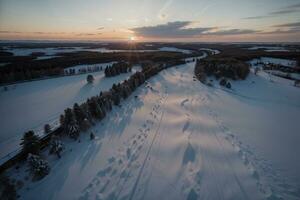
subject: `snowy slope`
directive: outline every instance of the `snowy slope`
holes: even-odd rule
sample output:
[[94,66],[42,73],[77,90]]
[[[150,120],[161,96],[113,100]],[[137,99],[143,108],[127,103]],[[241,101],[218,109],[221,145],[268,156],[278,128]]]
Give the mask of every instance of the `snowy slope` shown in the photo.
[[[49,79],[45,80],[22,83],[9,86],[9,90],[5,92],[3,91],[0,92],[0,112],[3,113],[0,122],[1,131],[0,132],[0,158],[1,158],[17,149],[19,145],[20,139],[23,135],[24,131],[33,130],[39,134],[43,134],[43,126],[47,123],[54,127],[58,125],[59,115],[68,107],[72,107],[74,103],[80,103],[84,101],[89,97],[99,94],[100,91],[110,89],[113,83],[118,83],[128,78],[132,73],[122,74],[116,77],[106,78],[105,79],[103,71],[93,73],[95,80],[92,85],[87,84],[86,78],[87,74]],[[105,66],[112,63],[104,63],[103,66]]]
[[[263,77],[250,74],[246,81],[238,81],[233,83],[233,90],[224,90],[215,83],[215,87],[208,87],[193,79],[194,63],[189,63],[162,72],[136,91],[131,97],[122,103],[122,108],[115,107],[106,119],[91,129],[96,135],[96,140],[90,142],[88,134],[81,134],[80,143],[66,139],[67,146],[62,159],[58,160],[54,157],[49,157],[52,168],[51,173],[41,181],[30,183],[20,190],[21,199],[190,199],[298,199],[300,186],[299,159],[297,155],[300,140],[298,132],[300,126],[297,122],[300,112],[300,90],[291,86],[270,82]],[[22,169],[11,172],[16,176],[26,176],[26,172]]]

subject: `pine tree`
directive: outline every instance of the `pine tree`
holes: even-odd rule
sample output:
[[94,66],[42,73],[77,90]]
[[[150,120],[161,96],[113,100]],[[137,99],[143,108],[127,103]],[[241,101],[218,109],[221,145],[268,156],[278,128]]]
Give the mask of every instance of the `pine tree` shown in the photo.
[[35,135],[33,131],[30,131],[26,132],[21,140],[23,141],[19,144],[22,145],[22,151],[26,154],[30,153],[35,154],[39,154],[40,148],[40,141],[38,136],[36,135]]
[[76,102],[73,107],[73,111],[75,116],[76,121],[77,121],[80,128],[83,129],[84,129],[83,124],[85,119],[87,119],[87,113],[85,112],[84,111]]
[[71,138],[76,139],[78,138],[79,134],[79,127],[78,123],[75,118],[74,113],[73,115],[72,109],[68,108],[65,111],[65,123],[64,121],[65,127],[64,125],[65,131]]
[[40,179],[49,174],[50,170],[50,169],[49,165],[47,161],[40,158],[40,156],[31,154],[29,154],[27,160],[27,161],[29,165],[30,169],[34,176],[34,178],[36,178]]
[[44,127],[44,133],[46,133],[47,134],[51,132],[51,128],[49,124],[45,124]]

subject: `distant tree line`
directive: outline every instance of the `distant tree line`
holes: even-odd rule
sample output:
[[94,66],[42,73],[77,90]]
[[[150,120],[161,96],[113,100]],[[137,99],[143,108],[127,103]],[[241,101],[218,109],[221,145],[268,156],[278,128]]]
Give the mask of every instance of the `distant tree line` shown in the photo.
[[131,72],[132,68],[132,64],[131,66],[129,63],[121,61],[122,62],[115,63],[111,66],[107,66],[104,71],[106,77],[110,77],[118,75],[122,73],[124,73]]
[[[87,52],[81,52],[65,53],[57,54],[59,57],[43,60],[33,60],[37,57],[31,56],[12,56],[11,53],[2,52],[0,55],[0,63],[10,63],[0,68],[0,84],[9,83],[26,80],[29,80],[53,76],[64,75],[64,69],[75,65],[84,64],[92,64],[109,62],[116,61],[124,61],[130,63],[138,63],[144,60],[151,60],[154,62],[166,62],[170,60],[175,60],[182,59],[189,56],[178,52],[123,52],[109,53]],[[114,72],[110,73],[113,74]]]

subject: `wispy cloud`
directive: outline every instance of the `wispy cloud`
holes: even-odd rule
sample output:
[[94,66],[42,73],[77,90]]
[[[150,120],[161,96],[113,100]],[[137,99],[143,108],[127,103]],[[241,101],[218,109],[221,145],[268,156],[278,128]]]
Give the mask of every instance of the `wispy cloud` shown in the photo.
[[178,21],[176,22],[171,22],[154,26],[140,27],[132,29],[131,29],[136,35],[144,37],[168,38],[182,38],[207,36],[211,35],[226,36],[234,35],[253,34],[260,32],[260,31],[249,29],[233,29],[217,30],[217,27],[207,27],[187,28],[193,24],[193,22],[189,21]]
[[97,28],[97,30],[103,30],[104,28],[105,27],[101,27]]
[[288,28],[295,27],[299,27],[300,29],[300,22],[295,22],[293,23],[288,23],[276,25],[272,26],[275,27],[290,27]]
[[292,23],[288,23],[275,25],[271,26],[278,29],[275,30],[266,32],[262,32],[261,34],[287,34],[296,33],[300,33],[300,22],[294,22]]
[[209,35],[215,35],[222,36],[231,35],[235,35],[252,34],[257,33],[261,32],[261,31],[249,29],[229,29],[227,30],[223,30],[212,32],[208,32],[204,34]]
[[300,12],[300,2],[299,4],[295,4],[280,8],[280,9],[275,11],[269,12],[269,13],[265,15],[253,16],[242,18],[243,19],[250,20],[255,19],[259,19],[268,18],[284,15],[294,13]]
[[1,32],[0,30],[0,34],[20,34],[23,32],[17,31],[12,31],[2,30]]

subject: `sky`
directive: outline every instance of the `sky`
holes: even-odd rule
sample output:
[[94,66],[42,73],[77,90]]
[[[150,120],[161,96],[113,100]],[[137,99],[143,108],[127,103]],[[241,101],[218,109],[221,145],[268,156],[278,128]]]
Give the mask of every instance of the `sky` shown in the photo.
[[0,0],[0,40],[85,40],[108,41],[133,41],[192,42],[300,42],[300,0]]

